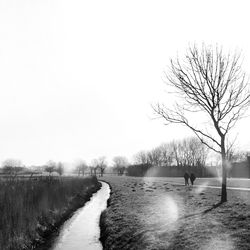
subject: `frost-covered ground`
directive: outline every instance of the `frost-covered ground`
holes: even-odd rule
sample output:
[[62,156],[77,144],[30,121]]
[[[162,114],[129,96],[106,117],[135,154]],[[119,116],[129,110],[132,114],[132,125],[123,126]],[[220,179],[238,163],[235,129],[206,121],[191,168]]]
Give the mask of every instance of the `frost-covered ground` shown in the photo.
[[[150,178],[116,177],[115,176],[102,178],[111,184],[112,188],[112,194],[109,208],[105,212],[102,217],[102,235],[104,243],[104,249],[199,249],[203,250],[218,249],[250,249],[250,191],[242,191],[228,190],[228,202],[218,206],[213,206],[220,201],[220,190],[216,189],[201,187],[186,187],[182,185],[172,184],[178,179],[170,178]],[[197,184],[203,180],[197,180]]]

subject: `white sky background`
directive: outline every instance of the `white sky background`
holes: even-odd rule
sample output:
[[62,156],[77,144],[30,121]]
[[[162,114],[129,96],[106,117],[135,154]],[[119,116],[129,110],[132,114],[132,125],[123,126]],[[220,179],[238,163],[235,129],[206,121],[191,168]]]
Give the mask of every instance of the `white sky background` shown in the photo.
[[[105,155],[110,160],[117,155],[131,157],[140,150],[150,149],[164,142],[190,135],[187,129],[175,125],[166,127],[161,120],[151,120],[152,112],[150,104],[163,99],[167,104],[172,99],[165,93],[166,87],[162,80],[162,72],[169,63],[169,59],[187,48],[189,43],[217,43],[233,50],[237,48],[241,50],[245,58],[245,66],[250,74],[250,42],[249,27],[250,19],[248,1],[166,1],[122,1],[24,0],[0,0],[0,161],[12,157],[21,159],[25,164],[42,164],[51,159],[57,161],[72,161],[78,157],[90,162],[93,158]],[[239,132],[238,145],[249,150],[250,146],[249,127],[249,118],[237,127]]]

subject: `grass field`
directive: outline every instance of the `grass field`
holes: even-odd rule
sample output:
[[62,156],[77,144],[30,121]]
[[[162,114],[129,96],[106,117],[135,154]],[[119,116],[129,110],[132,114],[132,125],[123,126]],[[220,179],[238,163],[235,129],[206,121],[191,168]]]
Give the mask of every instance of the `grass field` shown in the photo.
[[0,250],[11,250],[32,249],[35,245],[39,244],[48,237],[50,233],[54,230],[70,216],[73,211],[84,204],[98,187],[98,183],[96,178],[62,178],[58,179],[54,179],[30,181],[29,180],[17,181],[0,181],[0,209],[1,213],[0,220]]
[[216,206],[220,200],[220,190],[201,187],[186,187],[182,185],[177,185],[169,183],[177,181],[173,178],[146,178],[124,177],[105,177],[104,180],[110,183],[112,189],[112,193],[108,209],[102,214],[101,221],[101,226],[102,232],[101,239],[105,249],[177,249],[181,250],[190,249],[212,250],[221,249],[225,250],[240,249],[250,249],[250,192],[228,190],[228,202],[218,206]]

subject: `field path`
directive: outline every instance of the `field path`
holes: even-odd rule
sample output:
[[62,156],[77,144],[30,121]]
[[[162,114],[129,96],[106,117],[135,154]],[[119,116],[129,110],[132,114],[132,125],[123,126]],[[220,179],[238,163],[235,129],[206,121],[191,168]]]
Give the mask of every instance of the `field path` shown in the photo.
[[[221,189],[221,186],[217,185],[205,185],[201,184],[199,185],[193,185],[193,187],[202,188],[208,188]],[[227,186],[227,190],[245,191],[250,191],[250,188],[244,187],[235,187]],[[169,181],[170,184],[175,185],[185,186],[185,184],[178,182],[171,181],[170,183]]]
[[[246,190],[250,189],[250,179],[234,178],[228,178],[227,181],[227,187],[231,189],[236,188],[235,190],[239,190],[237,189],[241,187],[244,191],[246,187]],[[221,187],[221,178],[197,178],[195,181],[195,185],[193,186],[201,186],[203,185],[211,187]],[[184,178],[180,177],[175,178],[169,177],[157,177],[162,183],[162,181],[167,182],[173,184],[179,184],[184,185]]]

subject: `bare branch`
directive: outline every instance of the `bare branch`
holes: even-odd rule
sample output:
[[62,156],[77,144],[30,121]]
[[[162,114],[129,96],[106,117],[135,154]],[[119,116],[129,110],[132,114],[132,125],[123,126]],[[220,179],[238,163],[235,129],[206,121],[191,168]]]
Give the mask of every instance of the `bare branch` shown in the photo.
[[[200,49],[195,45],[188,48],[186,56],[181,61],[178,57],[174,60],[170,60],[170,65],[169,72],[164,72],[166,79],[166,84],[173,89],[184,102],[181,104],[176,104],[175,109],[171,109],[159,104],[153,107],[155,114],[166,121],[166,124],[174,123],[184,125],[188,127],[194,132],[201,142],[214,151],[225,155],[225,141],[226,137],[230,131],[243,116],[250,104],[250,92],[249,83],[246,79],[246,74],[241,70],[242,66],[241,57],[241,53],[227,54],[223,54],[222,48],[207,46],[203,45]],[[220,139],[218,139],[190,124],[187,118],[187,112],[203,112],[208,115],[210,123],[213,127]]]

